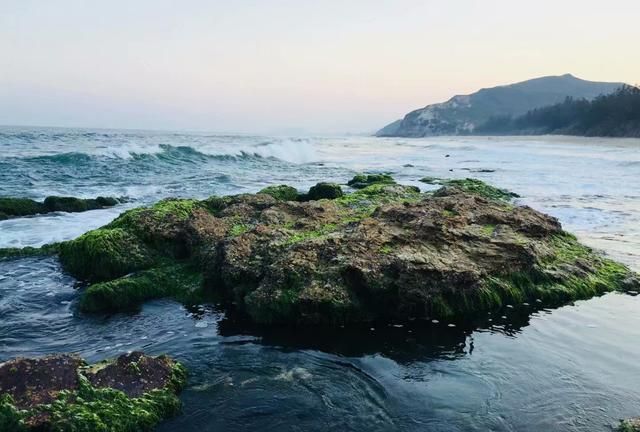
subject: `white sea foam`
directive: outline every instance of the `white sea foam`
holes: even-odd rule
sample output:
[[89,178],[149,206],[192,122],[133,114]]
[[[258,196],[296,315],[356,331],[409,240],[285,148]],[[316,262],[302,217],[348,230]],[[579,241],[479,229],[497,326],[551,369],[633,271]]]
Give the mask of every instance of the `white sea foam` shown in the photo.
[[301,380],[308,380],[312,378],[312,374],[306,369],[301,367],[294,367],[294,368],[284,371],[276,376],[274,379],[277,380],[291,382]]
[[29,246],[38,247],[45,244],[69,240],[77,237],[87,231],[105,225],[114,219],[124,209],[119,206],[113,208],[101,210],[95,210],[79,213],[56,213],[31,217],[11,219],[0,222],[0,248],[23,247]]
[[296,163],[308,163],[316,160],[317,156],[313,145],[309,140],[303,139],[296,140],[288,139],[284,139],[264,145],[256,147],[256,154],[265,157],[272,157],[289,162]]
[[[197,152],[211,156],[230,156],[239,157],[245,155],[257,156],[267,158],[274,158],[297,164],[307,163],[317,160],[317,153],[313,144],[310,139],[294,138],[234,137],[200,137],[196,136],[191,140],[187,141],[180,139],[146,140],[142,139],[138,142],[131,140],[124,141],[118,140],[108,143],[97,143],[93,142],[80,144],[73,148],[65,148],[67,153],[79,153],[94,157],[103,157],[115,159],[130,160],[136,156],[149,155],[158,155],[176,148],[189,148]],[[39,152],[37,148],[31,148],[28,152],[15,154],[14,157],[31,157],[52,156],[65,152],[61,151],[52,152],[50,147],[43,147]]]
[[87,153],[92,156],[99,156],[123,159],[130,159],[137,155],[143,155],[147,154],[152,155],[161,153],[166,150],[159,144],[144,144],[131,141],[125,143],[106,146],[100,146],[88,150]]
[[274,158],[288,162],[298,164],[309,163],[317,160],[317,153],[315,147],[311,141],[306,139],[275,138],[266,140],[258,138],[250,139],[245,138],[239,143],[234,142],[230,143],[208,143],[193,146],[195,150],[208,155],[217,156],[236,156],[249,155],[258,156],[266,158]]

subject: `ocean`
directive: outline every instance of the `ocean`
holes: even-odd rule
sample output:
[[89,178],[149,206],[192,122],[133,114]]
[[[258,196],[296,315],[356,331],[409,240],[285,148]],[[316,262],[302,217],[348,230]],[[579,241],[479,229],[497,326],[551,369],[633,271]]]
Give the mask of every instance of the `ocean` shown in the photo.
[[[552,310],[518,307],[476,324],[451,328],[445,324],[419,323],[310,334],[279,329],[239,328],[211,304],[189,309],[170,300],[148,302],[139,313],[88,316],[75,310],[79,287],[75,280],[62,272],[55,257],[0,261],[0,361],[14,357],[73,351],[94,362],[135,348],[152,354],[167,353],[183,362],[190,371],[189,385],[182,394],[183,414],[160,425],[159,431],[279,430],[284,431],[350,430],[355,431],[606,431],[620,419],[640,414],[640,296],[612,293]],[[72,238],[107,223],[127,209],[171,197],[204,197],[257,191],[270,184],[288,184],[304,190],[320,181],[345,182],[359,171],[391,173],[398,182],[429,190],[435,187],[419,182],[422,177],[474,177],[520,194],[517,202],[558,217],[565,229],[576,234],[581,241],[640,272],[640,140],[561,137],[442,137],[421,139],[379,138],[364,136],[334,137],[280,137],[174,132],[3,127],[0,131],[0,195],[40,199],[53,194],[88,198],[100,195],[127,198],[125,203],[109,209],[70,214],[62,213],[0,221],[0,247],[36,246]]]

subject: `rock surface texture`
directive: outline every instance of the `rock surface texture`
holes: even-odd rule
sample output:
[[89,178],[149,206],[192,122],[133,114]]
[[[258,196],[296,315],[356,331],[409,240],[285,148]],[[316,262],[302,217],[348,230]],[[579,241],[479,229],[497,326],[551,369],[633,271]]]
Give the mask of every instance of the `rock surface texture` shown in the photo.
[[563,231],[557,219],[509,202],[511,193],[471,179],[448,182],[436,192],[422,193],[415,187],[395,184],[387,176],[354,178],[360,189],[347,195],[337,192],[333,183],[325,199],[309,200],[309,194],[299,194],[297,202],[291,190],[283,188],[262,193],[210,198],[202,201],[167,199],[151,207],[129,210],[108,225],[58,246],[63,268],[89,285],[83,292],[79,307],[88,312],[118,311],[137,307],[146,300],[169,296],[186,303],[197,303],[212,298],[252,321],[265,324],[283,323],[337,325],[360,322],[438,318],[460,319],[516,302],[536,301],[542,305],[553,306],[615,290],[638,289],[638,277],[626,267],[605,258],[577,242],[573,236]]
[[185,384],[186,372],[180,364],[165,356],[153,357],[137,352],[122,355],[114,360],[88,366],[81,358],[71,355],[56,355],[35,359],[19,358],[0,364],[0,431],[90,431],[129,432],[150,430],[163,419],[177,414],[180,409],[180,402],[176,395]]
[[635,418],[637,419],[630,419],[622,421],[618,429],[619,432],[640,432],[640,418]]

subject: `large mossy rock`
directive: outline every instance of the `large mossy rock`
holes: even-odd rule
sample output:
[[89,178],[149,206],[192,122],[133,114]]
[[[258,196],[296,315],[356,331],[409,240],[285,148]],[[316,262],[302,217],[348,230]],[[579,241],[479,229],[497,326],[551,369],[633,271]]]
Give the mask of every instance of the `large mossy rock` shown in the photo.
[[420,193],[418,188],[385,182],[372,184],[349,194],[299,202],[279,199],[264,193],[210,198],[206,200],[165,200],[152,207],[130,210],[108,225],[60,246],[62,265],[73,274],[91,282],[101,281],[84,290],[80,305],[86,311],[129,309],[148,299],[169,296],[188,303],[211,295],[258,323],[340,324],[378,320],[403,320],[415,318],[462,318],[515,302],[536,301],[549,307],[615,290],[638,289],[638,277],[626,267],[605,258],[580,243],[562,229],[557,220],[527,207],[514,206],[507,200],[512,194],[475,180],[449,184],[432,193]]
[[68,355],[55,355],[37,359],[20,358],[0,364],[0,431],[43,431],[60,432],[73,431],[82,432],[86,431],[133,432],[150,430],[162,420],[177,414],[181,405],[177,395],[186,382],[186,371],[182,365],[165,356],[153,357],[136,352],[120,356],[114,360],[88,365],[79,357]]

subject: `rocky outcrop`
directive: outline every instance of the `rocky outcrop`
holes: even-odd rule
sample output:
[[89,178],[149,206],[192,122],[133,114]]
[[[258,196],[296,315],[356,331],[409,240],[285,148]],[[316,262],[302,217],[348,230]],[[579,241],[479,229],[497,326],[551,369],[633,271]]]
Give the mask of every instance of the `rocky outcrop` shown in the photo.
[[383,320],[406,320],[414,318],[462,318],[515,302],[535,301],[550,306],[615,290],[638,289],[638,277],[624,266],[604,258],[564,232],[557,220],[527,207],[510,204],[511,193],[472,179],[452,181],[434,192],[422,193],[415,187],[394,184],[385,178],[348,194],[330,194],[321,200],[289,201],[264,193],[209,198],[204,201],[169,199],[150,207],[127,211],[110,224],[59,246],[61,263],[68,272],[90,284],[83,292],[79,307],[86,311],[115,311],[137,307],[147,299],[170,296],[186,303],[199,302],[212,297],[256,323],[342,324]]
[[71,197],[49,196],[42,202],[40,202],[25,198],[20,198],[0,197],[0,220],[18,217],[29,216],[39,214],[44,214],[54,212],[82,212],[90,210],[101,209],[115,206],[120,202],[118,199],[109,197],[98,197],[94,199],[83,199]]
[[0,431],[99,431],[128,432],[149,430],[162,420],[178,413],[180,409],[180,402],[176,395],[186,383],[186,371],[180,364],[165,356],[151,357],[138,352],[122,355],[114,360],[88,365],[81,358],[71,355],[54,355],[38,359],[19,358],[0,364]]

